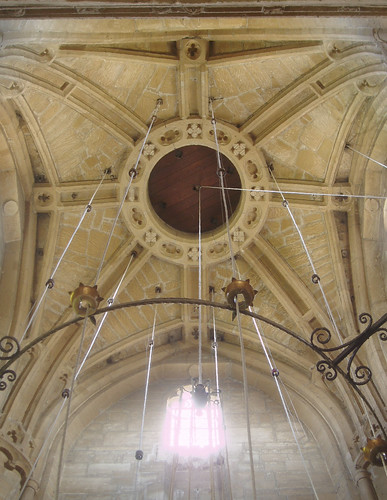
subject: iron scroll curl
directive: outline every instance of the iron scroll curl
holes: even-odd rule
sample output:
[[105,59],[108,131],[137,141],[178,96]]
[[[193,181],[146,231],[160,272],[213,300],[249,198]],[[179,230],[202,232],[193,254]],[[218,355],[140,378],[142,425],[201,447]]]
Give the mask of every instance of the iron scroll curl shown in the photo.
[[335,380],[337,376],[337,371],[335,367],[327,360],[319,360],[316,365],[317,371],[321,373],[325,376],[326,380],[331,381]]
[[[8,369],[9,370],[5,370],[0,376],[0,391],[4,391],[7,387],[7,382],[13,382],[14,381],[16,380],[16,375],[15,371]],[[4,381],[3,378],[6,378],[7,381]]]
[[313,331],[311,335],[311,343],[313,346],[318,347],[318,344],[324,345],[328,343],[331,340],[332,336],[330,332],[327,328],[323,327],[319,327],[314,330]]
[[0,339],[0,353],[4,353],[4,355],[0,355],[0,360],[9,360],[13,358],[14,356],[20,352],[20,347],[19,343],[15,337],[9,336],[5,336]]
[[367,324],[368,323],[367,327],[368,327],[372,326],[373,322],[372,317],[369,313],[367,313],[364,312],[359,315],[359,322],[363,324]]
[[356,368],[352,377],[351,377],[353,381],[356,385],[364,385],[368,383],[372,378],[372,373],[371,369],[367,366],[363,365],[361,365],[357,367]]

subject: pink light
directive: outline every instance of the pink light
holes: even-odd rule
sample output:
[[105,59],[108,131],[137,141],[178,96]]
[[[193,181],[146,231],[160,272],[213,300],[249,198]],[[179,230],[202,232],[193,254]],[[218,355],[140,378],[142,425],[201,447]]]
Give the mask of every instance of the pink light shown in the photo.
[[183,392],[182,396],[171,399],[168,403],[167,408],[167,412],[164,429],[164,446],[166,450],[180,455],[184,457],[197,457],[204,458],[216,453],[224,446],[224,436],[221,411],[220,405],[210,401],[204,409],[198,409],[194,407],[191,394],[188,392]]

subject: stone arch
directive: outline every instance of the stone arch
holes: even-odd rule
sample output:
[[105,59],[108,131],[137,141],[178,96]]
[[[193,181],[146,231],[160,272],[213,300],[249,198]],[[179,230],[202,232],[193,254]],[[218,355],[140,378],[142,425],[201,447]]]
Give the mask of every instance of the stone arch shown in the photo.
[[[357,498],[351,479],[353,464],[351,456],[354,452],[351,448],[352,433],[351,426],[339,401],[332,398],[327,389],[322,382],[312,380],[309,374],[301,371],[297,372],[285,362],[280,362],[278,367],[299,415],[320,446],[336,488],[342,490],[340,498]],[[67,435],[66,453],[70,449],[82,431],[100,412],[144,386],[145,376],[144,366],[139,370],[140,363],[138,357],[129,364],[123,360],[115,366],[106,366],[106,370],[94,371],[93,377],[81,379],[73,400],[73,409]],[[160,354],[155,356],[150,381],[171,382],[177,386],[182,383],[190,380],[190,371],[196,362],[196,354],[190,349],[183,349],[171,359],[166,360],[166,351],[176,351],[176,346],[169,346]],[[253,353],[256,360],[254,366],[249,364],[247,374],[251,389],[261,390],[278,403],[279,397],[275,391],[275,386],[262,354]],[[61,440],[61,427],[56,433],[45,464],[39,464],[36,477],[41,478],[42,498],[49,498],[54,489],[58,452]],[[239,360],[233,359],[229,356],[222,356],[219,367],[220,373],[241,383],[242,373]],[[202,371],[205,377],[213,368],[207,351]],[[237,358],[238,347],[230,347],[233,357]],[[101,379],[106,382],[103,388],[100,384]]]

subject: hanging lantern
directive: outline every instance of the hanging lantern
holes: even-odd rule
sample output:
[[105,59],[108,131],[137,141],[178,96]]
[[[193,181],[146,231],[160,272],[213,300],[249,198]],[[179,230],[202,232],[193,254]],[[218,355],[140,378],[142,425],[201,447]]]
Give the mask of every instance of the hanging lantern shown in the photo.
[[97,285],[91,286],[85,285],[80,282],[78,287],[72,292],[70,292],[70,303],[74,310],[78,315],[83,317],[90,316],[95,313],[97,309],[99,304],[103,299],[99,294],[97,290]]
[[381,467],[383,466],[383,461],[387,464],[387,441],[383,440],[383,439],[379,437],[374,439],[367,439],[367,445],[362,449],[366,461],[373,465]]
[[[225,292],[227,303],[234,307],[237,299],[237,295],[243,295],[244,300],[238,302],[238,307],[242,310],[246,309],[252,305],[255,295],[257,291],[253,289],[250,283],[250,279],[244,280],[239,280],[235,278],[232,278],[232,282],[226,287],[221,289]],[[232,320],[236,315],[234,311]]]
[[193,387],[192,395],[192,399],[194,404],[196,408],[200,409],[205,407],[206,406],[208,401],[209,395],[206,391],[205,386],[202,384],[197,384],[197,385]]

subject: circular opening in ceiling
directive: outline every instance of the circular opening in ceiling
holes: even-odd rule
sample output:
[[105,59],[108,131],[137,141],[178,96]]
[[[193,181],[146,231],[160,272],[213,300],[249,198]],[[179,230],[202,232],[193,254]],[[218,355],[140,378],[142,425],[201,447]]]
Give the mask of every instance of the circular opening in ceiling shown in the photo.
[[[148,192],[151,204],[157,215],[166,223],[173,228],[188,233],[198,233],[199,201],[199,185],[201,194],[201,223],[202,233],[212,231],[223,225],[225,221],[221,189],[206,189],[205,186],[220,186],[220,179],[217,174],[217,162],[216,151],[208,147],[197,145],[193,145],[180,148],[172,151],[159,160],[151,172],[148,184]],[[224,182],[225,187],[241,188],[241,181],[236,169],[230,160],[221,154],[222,167],[225,169]],[[225,194],[229,218],[237,207],[240,199],[241,191],[226,190]]]

